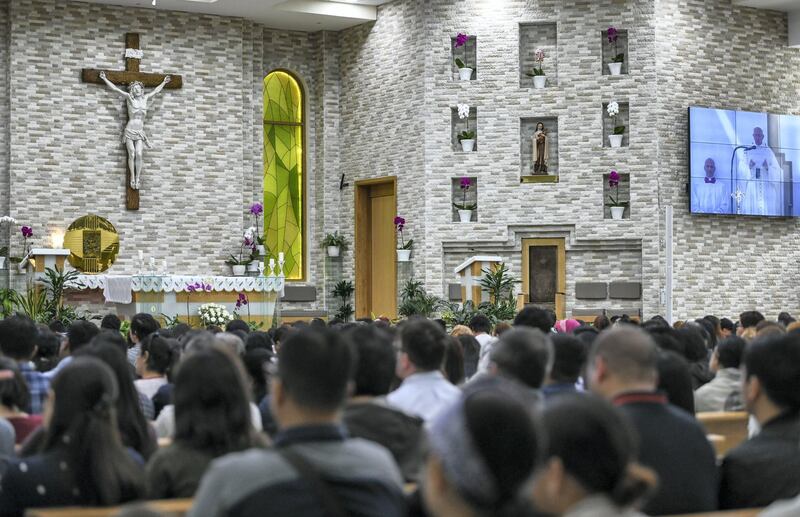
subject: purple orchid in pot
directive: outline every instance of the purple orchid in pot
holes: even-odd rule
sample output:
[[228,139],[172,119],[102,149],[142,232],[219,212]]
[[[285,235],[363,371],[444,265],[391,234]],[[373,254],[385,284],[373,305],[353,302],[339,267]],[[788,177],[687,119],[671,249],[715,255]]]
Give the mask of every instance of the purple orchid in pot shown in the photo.
[[467,177],[461,177],[459,186],[462,192],[462,203],[455,203],[453,204],[457,211],[459,216],[460,222],[465,223],[471,222],[472,218],[472,213],[477,207],[477,203],[467,203],[467,194],[472,185],[472,180]]
[[467,81],[471,80],[474,69],[466,65],[467,57],[467,44],[469,40],[469,36],[464,33],[458,33],[455,38],[454,49],[462,47],[464,48],[464,61],[459,56],[454,59],[455,64],[459,72],[459,79],[462,81]]
[[612,56],[611,62],[608,63],[609,70],[611,75],[621,75],[622,67],[625,54],[618,52],[617,43],[619,36],[619,32],[614,26],[607,28],[606,34],[609,44],[612,45]]
[[252,231],[249,228],[244,234],[240,243],[238,256],[231,254],[228,260],[226,260],[226,264],[230,265],[234,276],[245,276],[247,270],[247,266],[253,262],[253,260],[251,256],[254,251],[256,246]]
[[266,249],[263,235],[260,230],[260,223],[263,216],[263,204],[259,202],[254,202],[249,208],[249,213],[253,216],[255,224],[255,230],[254,234],[256,245],[257,256],[262,257],[266,255]]
[[609,187],[615,189],[615,196],[609,195],[609,203],[612,219],[617,220],[623,219],[626,203],[619,201],[619,185],[621,177],[616,170],[612,170],[608,177],[608,181]]
[[397,262],[409,262],[413,245],[413,239],[405,240],[403,231],[407,221],[402,217],[398,216],[394,218],[394,225],[400,240],[399,246],[397,249]]

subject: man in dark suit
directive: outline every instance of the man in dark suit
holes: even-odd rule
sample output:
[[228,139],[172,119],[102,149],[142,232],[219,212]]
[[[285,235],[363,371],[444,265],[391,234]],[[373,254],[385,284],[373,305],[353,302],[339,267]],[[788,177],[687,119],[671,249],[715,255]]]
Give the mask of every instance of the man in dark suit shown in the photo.
[[800,415],[800,335],[792,333],[776,337],[767,337],[755,341],[746,348],[744,358],[744,370],[743,399],[749,413],[757,420],[761,430],[757,435],[729,452],[721,466],[720,504],[722,508],[745,508],[765,506],[779,499],[791,498],[800,493]]
[[714,452],[701,426],[690,414],[669,404],[666,395],[656,390],[658,353],[656,345],[649,335],[632,326],[622,326],[603,333],[598,337],[588,359],[587,379],[591,390],[616,404],[630,418],[641,440],[639,462],[655,470],[659,477],[659,485],[655,494],[642,510],[649,515],[677,514],[713,511],[717,505],[717,472]]

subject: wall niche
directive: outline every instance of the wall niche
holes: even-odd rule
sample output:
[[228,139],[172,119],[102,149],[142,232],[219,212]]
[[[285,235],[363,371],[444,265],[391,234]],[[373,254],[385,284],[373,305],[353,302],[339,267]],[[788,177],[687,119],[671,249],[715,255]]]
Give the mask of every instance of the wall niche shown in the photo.
[[608,65],[614,61],[616,55],[623,54],[624,58],[622,62],[621,71],[621,75],[627,75],[629,72],[629,64],[630,60],[628,39],[628,31],[624,29],[617,29],[617,38],[616,42],[610,42],[608,38],[608,30],[601,31],[601,48],[602,58],[601,63],[602,71],[602,75],[612,75]]
[[459,118],[458,107],[451,107],[451,141],[452,149],[457,152],[464,152],[462,145],[458,138],[459,133],[468,130],[474,133],[474,144],[473,151],[478,151],[478,146],[477,107],[470,107],[469,112],[469,116],[463,119]]
[[628,102],[623,102],[617,101],[619,108],[619,112],[616,118],[616,124],[614,118],[608,115],[608,103],[602,103],[602,147],[612,147],[609,136],[614,135],[615,126],[624,126],[625,129],[621,143],[621,147],[628,147],[630,142],[629,137],[631,129],[630,126],[630,107]]
[[478,72],[477,61],[477,37],[473,35],[469,35],[466,44],[458,48],[455,48],[456,40],[456,36],[451,36],[450,48],[451,50],[451,59],[450,59],[453,81],[460,81],[459,69],[456,63],[456,59],[460,59],[466,66],[473,69],[470,80],[476,80]]
[[525,22],[519,24],[519,56],[520,88],[533,88],[533,77],[527,75],[538,65],[535,59],[535,51],[540,48],[544,51],[545,57],[542,68],[547,78],[547,87],[554,87],[558,85],[558,56],[557,33],[557,22]]
[[[478,222],[478,212],[479,206],[477,206],[478,200],[478,181],[477,177],[471,176],[451,178],[451,194],[452,222],[459,222],[461,221],[458,209],[455,205],[462,205],[466,204],[468,209],[472,205],[476,206],[472,210],[470,222]],[[462,178],[466,178],[470,180],[470,185],[466,192],[461,188]]]
[[[559,164],[558,155],[558,117],[526,117],[520,119],[520,174],[524,182],[537,182],[557,181]],[[537,167],[535,155],[535,134],[539,123],[543,124],[544,128],[546,149],[546,168]]]
[[630,174],[626,173],[619,173],[620,178],[618,188],[610,186],[609,181],[610,172],[603,175],[603,201],[604,219],[612,219],[612,213],[610,204],[612,199],[624,204],[624,210],[622,219],[630,219],[631,214],[630,191]]

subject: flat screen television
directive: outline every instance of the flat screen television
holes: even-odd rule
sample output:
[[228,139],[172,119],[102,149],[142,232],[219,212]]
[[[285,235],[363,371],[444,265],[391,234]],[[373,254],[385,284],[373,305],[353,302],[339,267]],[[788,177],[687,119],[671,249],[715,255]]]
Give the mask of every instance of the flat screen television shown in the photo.
[[689,107],[689,157],[690,169],[689,196],[691,213],[753,216],[800,217],[800,203],[795,204],[794,199],[800,199],[800,116]]

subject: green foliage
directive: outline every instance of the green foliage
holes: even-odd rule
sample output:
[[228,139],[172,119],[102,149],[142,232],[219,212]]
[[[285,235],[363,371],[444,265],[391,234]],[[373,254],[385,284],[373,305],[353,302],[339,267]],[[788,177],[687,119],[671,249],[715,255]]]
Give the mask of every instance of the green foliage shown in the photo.
[[480,313],[486,315],[494,326],[498,322],[512,320],[516,314],[516,301],[513,291],[514,284],[520,282],[508,273],[508,269],[505,263],[491,270],[487,269],[483,270],[484,275],[480,281],[481,288],[489,292],[490,302],[483,302],[476,306],[473,301],[468,301],[463,304],[455,303],[447,303],[442,316],[449,326],[462,325],[467,325],[474,316]]
[[334,246],[338,247],[342,250],[345,250],[347,247],[347,240],[343,235],[339,235],[337,230],[332,234],[326,234],[326,235],[322,242],[322,247],[327,247]]
[[16,292],[11,289],[0,289],[0,317],[5,318],[11,316],[13,312],[14,307],[14,303]]
[[624,61],[624,53],[619,53],[619,54],[612,58],[611,62],[614,63],[623,63]]
[[248,321],[247,323],[251,332],[255,332],[260,330],[263,326],[263,322]]
[[475,210],[477,207],[477,203],[469,203],[465,204],[453,203],[453,206],[458,210]]
[[460,58],[456,58],[454,61],[457,68],[461,69],[463,68],[467,68],[465,64]]
[[121,322],[120,333],[122,334],[123,338],[127,339],[130,330],[130,326],[131,324],[130,320],[124,320]]
[[614,127],[613,132],[614,135],[620,135],[624,134],[626,126],[622,125],[619,125]]
[[247,256],[247,258],[240,259],[233,255],[229,255],[230,258],[225,261],[226,264],[231,266],[238,265],[248,265],[253,262],[252,256]]
[[448,325],[451,328],[457,325],[468,325],[469,321],[478,313],[477,309],[472,301],[467,301],[463,304],[452,302],[448,302],[444,304],[444,309],[442,313],[442,317]]
[[541,76],[545,76],[546,75],[542,68],[540,67],[538,68],[534,68],[529,72],[525,72],[525,75],[531,77]]
[[181,323],[178,315],[171,317],[163,313],[161,313],[161,317],[163,318],[165,328],[172,328],[176,326],[180,323]]
[[351,318],[354,313],[354,310],[350,300],[354,292],[354,285],[352,281],[344,280],[340,280],[334,287],[332,294],[340,300],[340,306],[334,316],[337,319],[347,322]]
[[501,264],[493,269],[483,269],[482,272],[484,275],[480,281],[481,288],[488,291],[491,302],[495,303],[512,293],[514,284],[520,282],[508,273],[508,268],[505,264]]
[[466,130],[458,133],[457,138],[460,143],[463,140],[470,140],[475,138],[475,131]]
[[402,249],[407,250],[412,249],[413,245],[413,239],[410,239],[398,249]]
[[442,307],[443,301],[434,295],[430,295],[424,290],[422,281],[408,280],[401,291],[401,303],[397,313],[406,318],[413,316],[422,316],[426,318],[433,316],[436,311]]
[[76,281],[80,274],[77,270],[66,272],[56,269],[46,268],[45,273],[45,278],[42,282],[47,293],[46,311],[48,312],[49,321],[58,320],[67,325],[76,319],[80,319],[73,307],[65,307],[63,303],[63,297],[65,289],[69,287],[78,288],[82,287],[81,283]]
[[38,323],[49,323],[47,308],[47,293],[42,290],[38,290],[34,288],[28,288],[25,294],[17,292],[13,292],[13,303],[16,309],[33,320]]

